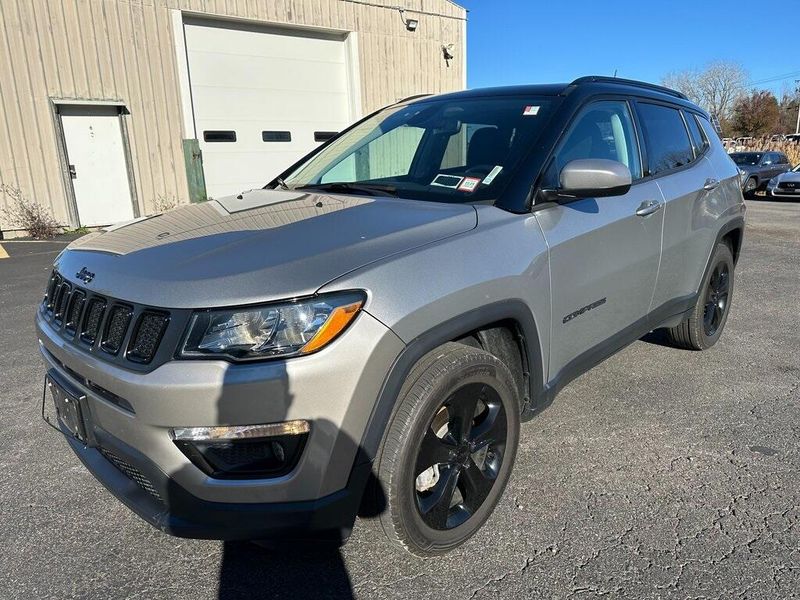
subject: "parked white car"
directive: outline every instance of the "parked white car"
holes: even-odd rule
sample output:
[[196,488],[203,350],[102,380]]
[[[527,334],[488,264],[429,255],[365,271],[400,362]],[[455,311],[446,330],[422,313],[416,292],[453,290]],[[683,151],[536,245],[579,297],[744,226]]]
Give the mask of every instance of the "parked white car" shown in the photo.
[[800,199],[800,163],[790,171],[781,174],[773,178],[768,182],[766,191],[768,198],[782,199],[791,198],[795,198]]

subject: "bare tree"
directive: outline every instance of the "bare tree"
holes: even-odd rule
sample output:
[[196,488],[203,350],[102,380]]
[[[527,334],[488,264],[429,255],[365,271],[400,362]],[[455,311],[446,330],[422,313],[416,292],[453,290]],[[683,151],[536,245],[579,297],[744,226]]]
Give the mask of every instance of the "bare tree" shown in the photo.
[[740,64],[724,61],[718,61],[707,64],[702,70],[691,70],[669,73],[662,80],[663,84],[684,93],[693,101],[723,122],[731,117],[735,101],[744,93],[748,75],[744,68]]

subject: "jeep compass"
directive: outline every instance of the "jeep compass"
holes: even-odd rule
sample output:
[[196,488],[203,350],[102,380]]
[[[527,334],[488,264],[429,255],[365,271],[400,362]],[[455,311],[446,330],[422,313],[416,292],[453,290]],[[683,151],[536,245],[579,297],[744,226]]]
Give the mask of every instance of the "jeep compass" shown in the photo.
[[488,519],[509,480],[519,444],[520,424],[536,416],[573,379],[653,329],[663,328],[674,346],[705,351],[719,340],[730,311],[745,214],[738,169],[724,150],[707,114],[676,91],[635,81],[587,76],[571,83],[474,90],[408,99],[373,113],[313,151],[260,189],[183,207],[83,236],[58,255],[35,320],[46,371],[42,415],[62,433],[83,465],[113,494],[154,527],[178,536],[233,540],[346,540],[359,514],[394,542],[422,556],[445,552],[464,542]]

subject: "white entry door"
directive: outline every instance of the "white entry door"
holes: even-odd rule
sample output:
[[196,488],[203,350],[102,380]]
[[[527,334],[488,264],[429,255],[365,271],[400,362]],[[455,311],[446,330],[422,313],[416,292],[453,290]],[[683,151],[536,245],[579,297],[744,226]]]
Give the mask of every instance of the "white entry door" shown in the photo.
[[286,29],[265,28],[246,24],[189,20],[184,25],[192,105],[197,138],[203,153],[203,163],[208,195],[215,198],[261,187],[305,154],[356,119],[353,101],[353,85],[346,42],[343,37]]
[[61,105],[59,109],[66,147],[66,151],[78,213],[80,226],[103,226],[133,219],[134,214],[118,107],[112,106]]

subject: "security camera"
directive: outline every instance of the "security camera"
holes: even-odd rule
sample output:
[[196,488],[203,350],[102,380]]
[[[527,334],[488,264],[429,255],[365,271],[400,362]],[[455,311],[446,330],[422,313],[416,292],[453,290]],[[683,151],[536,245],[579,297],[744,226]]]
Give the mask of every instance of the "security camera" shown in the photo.
[[450,62],[454,57],[452,51],[454,44],[450,43],[452,44],[442,45],[442,51],[443,57],[448,67],[450,66]]

